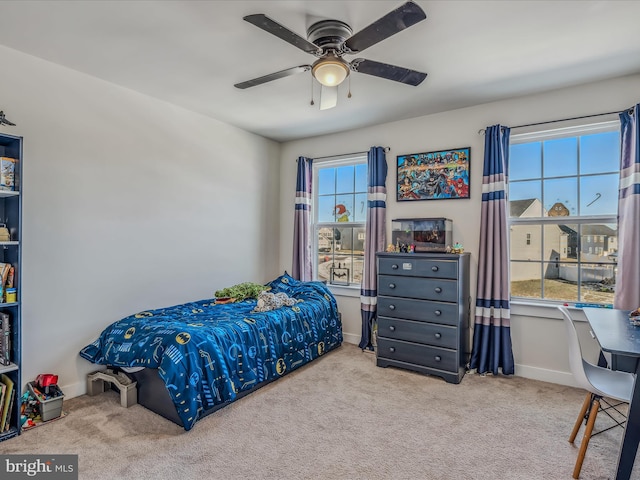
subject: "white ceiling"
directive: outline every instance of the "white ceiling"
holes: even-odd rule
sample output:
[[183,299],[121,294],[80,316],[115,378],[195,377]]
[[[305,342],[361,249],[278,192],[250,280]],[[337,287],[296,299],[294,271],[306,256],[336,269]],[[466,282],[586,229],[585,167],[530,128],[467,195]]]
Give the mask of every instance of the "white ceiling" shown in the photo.
[[310,106],[312,80],[310,71],[244,90],[236,89],[233,84],[294,66],[313,63],[316,58],[242,20],[246,14],[263,13],[305,38],[307,27],[320,19],[339,19],[349,24],[355,33],[402,4],[405,0],[323,1],[288,0],[280,1],[67,1],[0,1],[0,44],[190,109],[277,141],[285,141],[435,113],[526,94],[640,72],[640,1],[544,1],[416,0],[427,15],[427,19],[360,53],[356,56],[428,72],[429,76],[418,88],[355,72],[351,76],[352,99],[346,99],[348,82],[342,84],[337,108],[319,111],[316,85],[316,106]]

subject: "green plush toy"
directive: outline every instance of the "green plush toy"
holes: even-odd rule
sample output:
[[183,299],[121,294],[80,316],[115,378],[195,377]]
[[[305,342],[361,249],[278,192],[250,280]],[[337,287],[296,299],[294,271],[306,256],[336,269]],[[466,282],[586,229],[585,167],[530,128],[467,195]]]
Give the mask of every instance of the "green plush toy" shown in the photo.
[[242,301],[249,298],[257,298],[261,292],[270,289],[264,285],[248,282],[242,283],[216,291],[214,295],[218,298],[227,297],[234,298],[236,302]]

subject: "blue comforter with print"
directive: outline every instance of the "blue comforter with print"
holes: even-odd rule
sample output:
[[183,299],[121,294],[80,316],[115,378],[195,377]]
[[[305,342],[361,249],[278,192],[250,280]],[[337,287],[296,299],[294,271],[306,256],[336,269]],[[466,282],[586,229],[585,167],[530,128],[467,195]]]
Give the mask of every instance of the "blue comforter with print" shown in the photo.
[[190,430],[202,412],[219,404],[234,400],[239,393],[250,389],[263,382],[277,378],[311,361],[342,343],[342,327],[335,299],[325,285],[319,282],[300,282],[285,274],[269,283],[272,293],[282,292],[299,301],[294,305],[258,313],[252,312],[257,303],[255,299],[231,304],[215,304],[215,298],[135,314],[114,323],[104,330],[97,340],[80,351],[82,357],[94,363],[113,366],[156,368],[164,381],[186,430]]

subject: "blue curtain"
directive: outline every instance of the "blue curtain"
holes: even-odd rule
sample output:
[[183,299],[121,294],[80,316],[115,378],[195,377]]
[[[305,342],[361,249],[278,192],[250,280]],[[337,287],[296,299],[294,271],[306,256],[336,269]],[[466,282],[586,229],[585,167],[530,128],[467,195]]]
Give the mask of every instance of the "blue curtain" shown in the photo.
[[312,168],[313,160],[305,157],[298,157],[295,208],[292,274],[293,278],[303,281],[313,281],[312,242],[311,222]]
[[618,227],[619,231],[618,258],[614,304],[615,308],[630,310],[637,308],[640,303],[640,127],[638,120],[640,104],[636,104],[633,109],[620,114],[621,130],[621,151],[620,180],[618,204]]
[[510,304],[509,253],[507,218],[507,202],[505,189],[507,177],[510,129],[499,125],[486,127],[482,201],[480,243],[478,261],[477,291],[472,353],[469,367],[481,374],[490,373],[497,375],[502,368],[502,374],[514,374],[514,362],[510,330]]
[[384,251],[386,239],[385,221],[386,217],[386,189],[385,185],[387,173],[386,155],[383,147],[372,147],[368,153],[368,196],[363,275],[361,289],[361,304],[362,332],[359,347],[363,349],[373,350],[371,335],[377,312],[377,275],[376,252]]

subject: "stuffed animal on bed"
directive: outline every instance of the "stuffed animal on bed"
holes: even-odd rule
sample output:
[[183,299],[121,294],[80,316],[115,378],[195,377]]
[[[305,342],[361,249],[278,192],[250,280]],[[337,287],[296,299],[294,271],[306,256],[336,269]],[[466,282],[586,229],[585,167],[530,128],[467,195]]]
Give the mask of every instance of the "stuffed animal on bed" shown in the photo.
[[258,284],[251,282],[245,282],[229,287],[215,291],[214,296],[217,298],[229,298],[233,299],[233,302],[240,302],[247,299],[257,298],[261,291],[270,289],[264,285]]
[[295,299],[290,297],[284,292],[273,293],[266,291],[264,291],[259,294],[257,301],[257,305],[252,312],[264,312],[287,306],[292,306],[298,301]]

